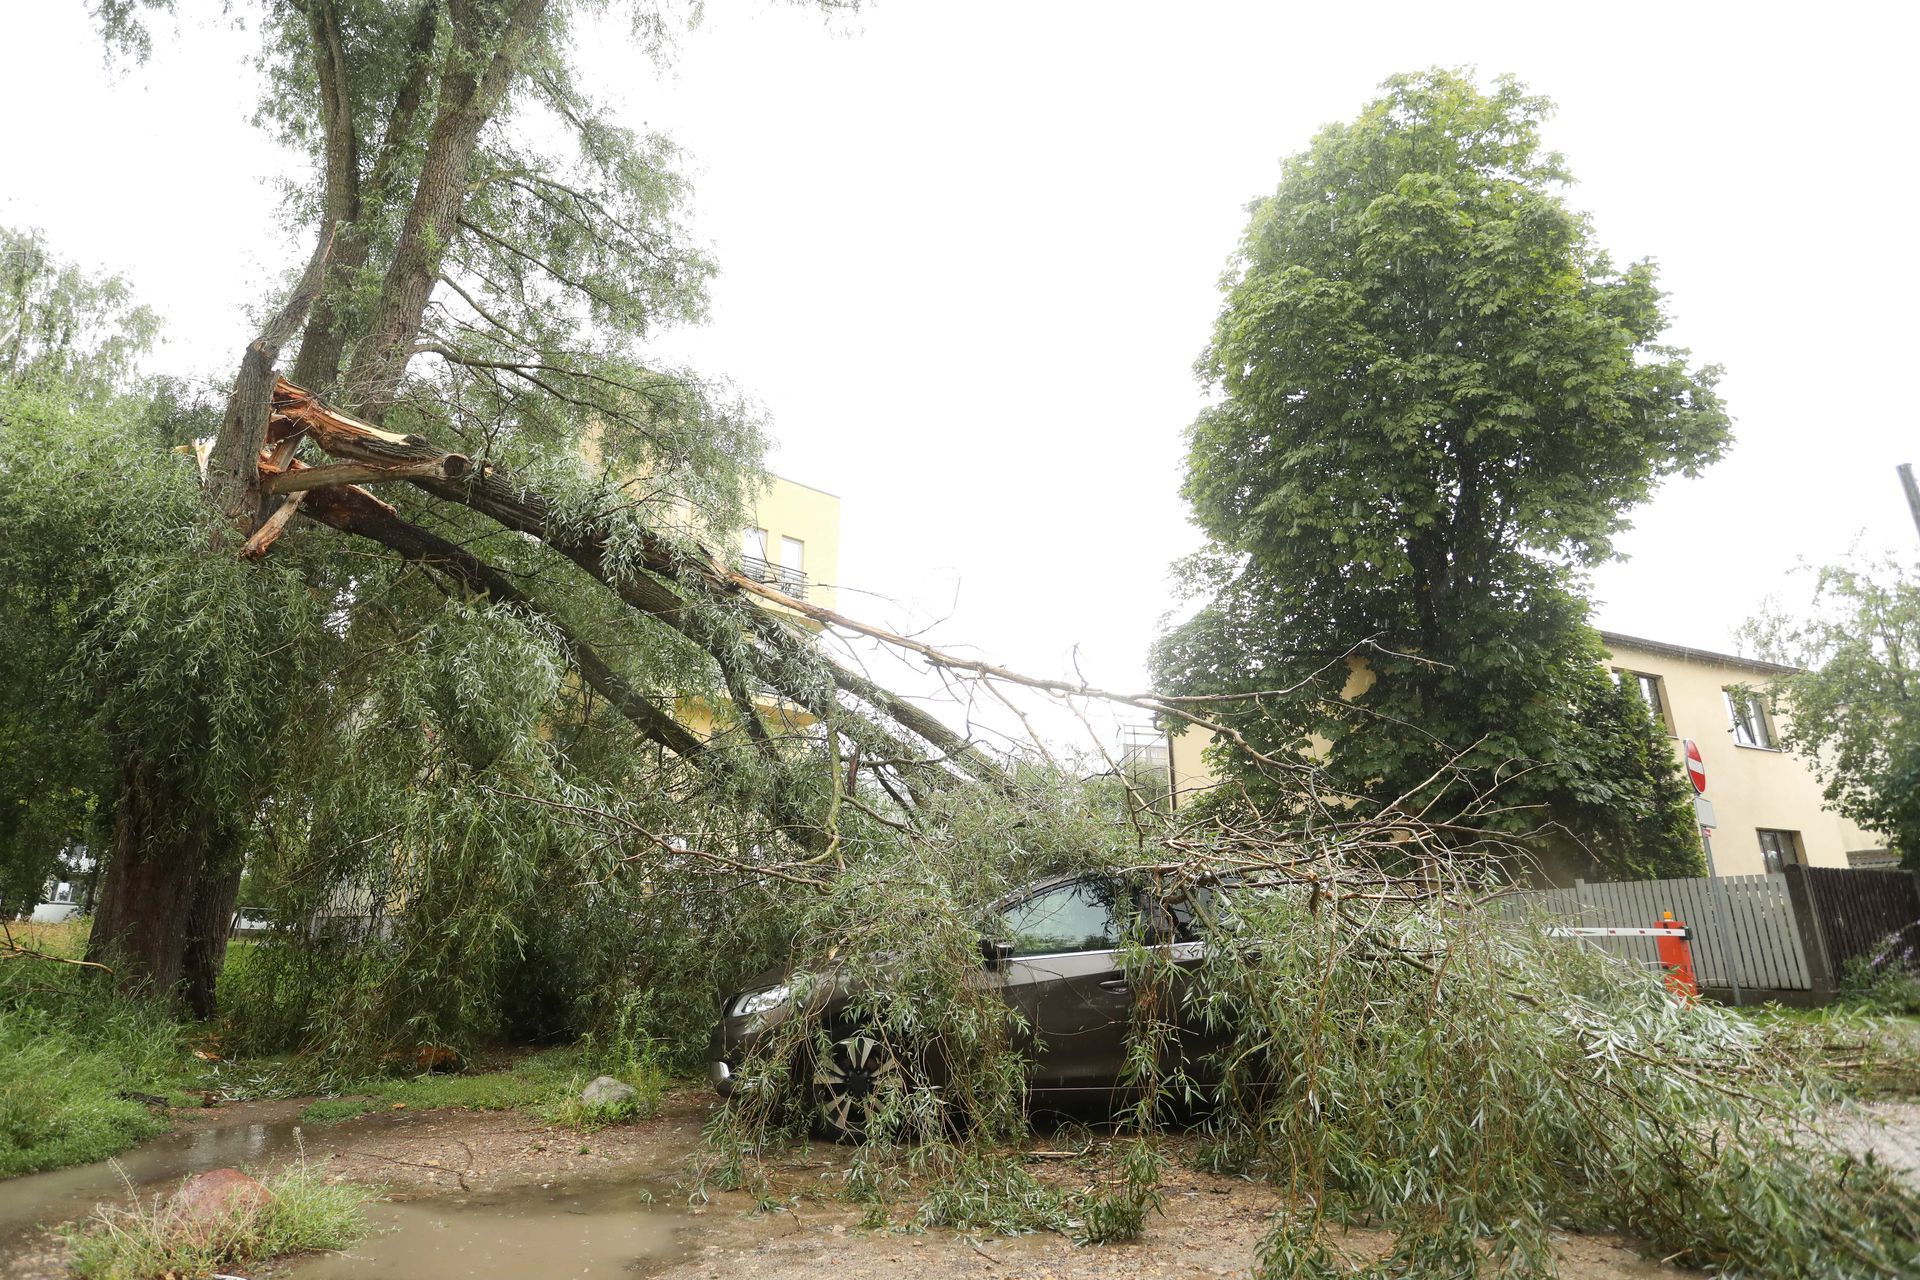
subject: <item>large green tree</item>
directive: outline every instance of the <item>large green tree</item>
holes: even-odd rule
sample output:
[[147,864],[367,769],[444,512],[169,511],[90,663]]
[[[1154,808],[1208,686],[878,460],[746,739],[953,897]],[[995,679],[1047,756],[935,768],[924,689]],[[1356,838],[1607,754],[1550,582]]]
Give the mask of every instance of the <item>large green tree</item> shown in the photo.
[[1784,745],[1806,758],[1824,783],[1827,800],[1837,812],[1861,826],[1885,834],[1908,868],[1920,870],[1920,573],[1890,558],[1874,565],[1833,565],[1819,571],[1814,610],[1803,618],[1772,611],[1749,623],[1745,633],[1767,657],[1801,668],[1777,682],[1773,690],[1789,713]]
[[[1233,704],[1242,730],[1269,747],[1301,750],[1322,739],[1331,783],[1355,797],[1392,798],[1436,775],[1506,788],[1514,801],[1540,805],[1606,868],[1690,866],[1685,849],[1621,848],[1612,815],[1623,792],[1596,767],[1607,753],[1581,724],[1600,650],[1588,622],[1582,571],[1611,555],[1611,539],[1664,475],[1693,471],[1718,456],[1729,434],[1712,367],[1696,368],[1660,340],[1668,322],[1651,263],[1616,266],[1563,196],[1570,174],[1540,139],[1549,104],[1506,77],[1484,91],[1459,72],[1395,76],[1355,121],[1328,127],[1287,164],[1277,193],[1258,203],[1224,286],[1226,299],[1200,370],[1215,399],[1192,426],[1185,496],[1210,545],[1186,566],[1200,609],[1161,640],[1154,657],[1160,678],[1178,693],[1275,693]],[[1372,685],[1350,691],[1350,651],[1371,667]],[[1652,731],[1619,720],[1633,754]]]
[[[150,507],[145,519],[92,519],[132,544],[71,563],[95,626],[81,636],[92,727],[104,737],[118,777],[113,847],[90,947],[127,981],[210,1008],[230,909],[250,852],[290,922],[387,916],[398,945],[354,954],[369,967],[331,990],[345,1033],[423,1037],[450,1020],[471,1032],[500,1010],[511,977],[558,953],[634,980],[633,899],[692,867],[769,882],[845,854],[863,825],[894,832],[936,790],[1003,774],[947,726],[819,649],[808,632],[753,603],[766,588],[732,573],[688,532],[735,527],[760,480],[758,423],[724,384],[651,358],[646,341],[659,326],[699,318],[712,266],[687,235],[672,144],[621,125],[574,77],[569,48],[610,6],[565,0],[266,0],[255,15],[269,75],[262,117],[312,169],[287,183],[290,216],[313,232],[307,263],[261,297],[281,304],[243,355],[224,406],[212,415],[204,486],[188,460],[161,467],[147,443],[94,422],[84,449],[61,449],[57,414],[4,423],[31,512],[57,512],[63,484]],[[110,39],[138,52],[157,0],[114,0],[97,8]],[[623,7],[644,50],[672,37],[664,10],[640,0]],[[702,738],[675,716],[691,700],[715,709],[720,732]],[[140,483],[114,486],[116,449],[147,450],[124,471]],[[283,999],[290,1035],[320,1016]]]

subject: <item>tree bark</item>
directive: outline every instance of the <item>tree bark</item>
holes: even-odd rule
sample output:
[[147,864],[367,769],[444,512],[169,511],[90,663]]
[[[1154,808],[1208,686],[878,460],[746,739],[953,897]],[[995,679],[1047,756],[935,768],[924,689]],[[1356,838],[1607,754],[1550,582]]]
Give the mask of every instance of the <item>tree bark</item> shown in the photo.
[[264,445],[277,378],[275,366],[281,348],[301,326],[321,289],[333,243],[334,223],[324,222],[314,250],[298,288],[244,353],[208,463],[207,493],[218,512],[250,533],[264,516],[259,480],[259,455]]
[[165,996],[174,992],[181,980],[189,930],[189,920],[214,824],[212,816],[199,809],[176,779],[149,757],[135,752],[123,762],[110,862],[97,902],[85,958],[112,967],[122,990]]
[[232,917],[244,871],[244,861],[229,828],[208,847],[187,916],[182,961],[180,993],[195,1018],[210,1021],[217,1013],[217,982],[224,964],[231,927]]
[[423,315],[448,247],[454,242],[469,192],[472,164],[482,130],[499,109],[532,43],[550,0],[520,0],[491,42],[479,29],[481,22],[469,5],[453,0],[448,11],[455,35],[439,76],[438,104],[413,197],[386,272],[375,313],[350,366],[345,391],[355,412],[379,422],[393,404],[421,327]]

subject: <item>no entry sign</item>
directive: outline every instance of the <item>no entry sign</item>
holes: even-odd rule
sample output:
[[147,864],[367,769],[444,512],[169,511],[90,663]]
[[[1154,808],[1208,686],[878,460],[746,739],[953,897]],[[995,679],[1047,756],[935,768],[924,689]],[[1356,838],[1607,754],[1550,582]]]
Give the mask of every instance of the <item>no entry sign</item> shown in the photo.
[[1691,739],[1683,739],[1683,753],[1688,774],[1696,794],[1704,794],[1706,786],[1706,771],[1702,757],[1696,743]]

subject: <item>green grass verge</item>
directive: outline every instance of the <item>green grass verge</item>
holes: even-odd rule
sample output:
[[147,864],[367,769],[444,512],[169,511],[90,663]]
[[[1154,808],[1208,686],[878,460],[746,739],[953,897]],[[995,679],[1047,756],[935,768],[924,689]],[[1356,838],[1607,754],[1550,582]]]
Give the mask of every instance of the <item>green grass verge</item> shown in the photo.
[[[301,1113],[301,1123],[319,1125],[342,1122],[371,1112],[400,1109],[522,1110],[563,1126],[592,1129],[654,1115],[669,1080],[652,1063],[634,1063],[621,1068],[596,1069],[579,1049],[567,1048],[527,1055],[506,1069],[457,1074],[437,1073],[398,1078],[376,1077],[333,1083],[328,1090],[335,1095],[314,1102]],[[591,1106],[578,1100],[588,1081],[604,1073],[635,1087],[636,1096],[611,1105]]]
[[[0,965],[0,1178],[98,1160],[166,1130],[168,1123],[147,1101],[184,1102],[183,1091],[196,1083],[197,1064],[186,1048],[186,1029],[162,1012],[118,996],[100,973],[45,961],[14,959]],[[48,930],[34,942],[55,954],[78,954],[84,932]]]
[[374,1110],[378,1104],[369,1098],[357,1097],[322,1098],[302,1110],[298,1118],[300,1123],[307,1126],[322,1126],[349,1120]]
[[207,1216],[188,1214],[163,1201],[100,1208],[89,1222],[69,1234],[69,1266],[83,1280],[159,1280],[162,1276],[186,1280],[292,1253],[347,1247],[367,1233],[364,1205],[380,1193],[360,1185],[328,1181],[310,1167],[294,1166],[264,1180],[272,1196],[263,1203],[230,1201],[226,1209]]

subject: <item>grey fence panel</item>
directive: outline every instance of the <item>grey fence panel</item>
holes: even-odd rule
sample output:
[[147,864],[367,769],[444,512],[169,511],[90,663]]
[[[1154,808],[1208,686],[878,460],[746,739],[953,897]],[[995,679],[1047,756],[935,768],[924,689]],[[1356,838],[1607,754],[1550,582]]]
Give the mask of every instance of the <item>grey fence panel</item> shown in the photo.
[[[1643,927],[1653,925],[1666,911],[1693,927],[1692,953],[1696,973],[1703,985],[1725,988],[1736,974],[1742,987],[1757,990],[1811,990],[1812,984],[1783,874],[1720,877],[1725,894],[1724,930],[1715,911],[1710,882],[1704,878],[1615,883],[1577,883],[1574,889],[1538,891],[1524,895],[1529,905],[1574,924],[1590,927]],[[1587,940],[1632,963],[1650,966],[1658,964],[1657,942],[1649,937]]]

